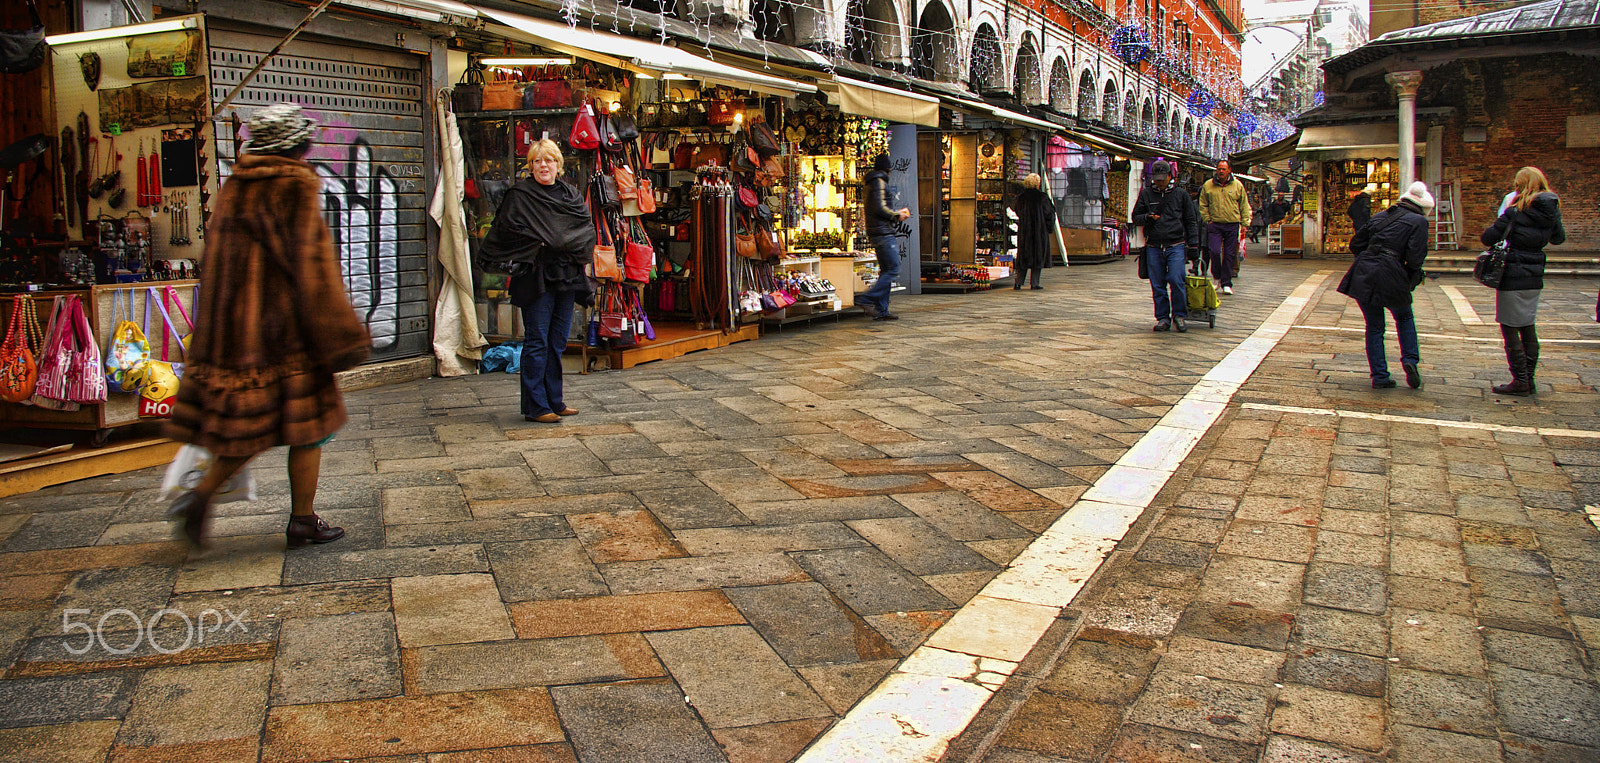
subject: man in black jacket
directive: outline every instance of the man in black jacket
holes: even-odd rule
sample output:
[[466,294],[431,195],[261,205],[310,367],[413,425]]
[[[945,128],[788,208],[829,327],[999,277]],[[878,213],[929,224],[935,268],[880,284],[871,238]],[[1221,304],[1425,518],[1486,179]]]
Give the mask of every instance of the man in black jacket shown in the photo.
[[910,215],[909,208],[894,210],[889,207],[888,172],[892,164],[887,154],[880,154],[875,158],[872,170],[865,177],[865,200],[866,232],[874,246],[880,269],[880,276],[867,291],[857,296],[856,302],[876,320],[895,320],[899,317],[889,311],[890,293],[899,274],[902,224]]
[[1157,160],[1151,168],[1151,184],[1142,189],[1132,211],[1132,222],[1145,230],[1147,246],[1142,254],[1153,293],[1156,323],[1151,330],[1163,333],[1174,328],[1179,332],[1187,331],[1183,320],[1187,315],[1187,295],[1185,281],[1186,248],[1197,250],[1199,245],[1199,215],[1194,202],[1186,191],[1171,185],[1171,168],[1165,161]]

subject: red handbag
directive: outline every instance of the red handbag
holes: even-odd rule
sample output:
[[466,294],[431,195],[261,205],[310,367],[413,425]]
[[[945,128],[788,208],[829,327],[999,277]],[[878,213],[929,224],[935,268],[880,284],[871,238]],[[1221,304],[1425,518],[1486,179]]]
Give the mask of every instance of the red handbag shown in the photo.
[[[597,233],[597,242],[593,250],[592,258],[594,277],[599,280],[620,280],[622,276],[621,270],[617,264],[615,247],[607,231],[608,226],[602,224],[598,216],[595,222]],[[596,210],[595,214],[603,216],[605,212]]]
[[623,272],[625,280],[640,283],[648,283],[651,279],[651,272],[654,266],[654,251],[647,238],[635,231],[627,241],[625,247]]
[[4,342],[0,347],[0,400],[15,403],[25,400],[33,395],[37,378],[37,369],[30,345],[30,335],[39,333],[35,308],[29,295],[16,295],[13,299],[13,307]]
[[735,100],[719,100],[706,102],[706,121],[709,126],[724,126],[734,124],[736,115],[743,112],[743,102]]
[[568,141],[569,145],[578,150],[593,150],[600,147],[600,135],[592,104],[586,103],[581,106],[575,119]]
[[636,200],[639,194],[637,180],[631,168],[623,163],[611,167],[612,176],[615,182],[617,197],[620,201]]
[[737,192],[737,196],[740,206],[746,209],[753,209],[760,203],[759,199],[753,189],[744,185],[740,185]]

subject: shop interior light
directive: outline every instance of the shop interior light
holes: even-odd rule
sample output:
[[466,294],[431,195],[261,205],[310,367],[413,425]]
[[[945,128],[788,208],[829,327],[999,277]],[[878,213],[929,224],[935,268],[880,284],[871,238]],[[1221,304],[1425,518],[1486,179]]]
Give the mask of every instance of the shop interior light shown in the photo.
[[662,78],[666,80],[676,80],[685,81],[693,79],[692,77],[685,75],[673,73],[665,73]]
[[148,34],[197,28],[197,21],[194,16],[164,20],[132,25],[47,36],[46,43],[50,46],[55,46]]
[[478,60],[485,66],[524,66],[547,65],[572,65],[573,59],[569,57],[486,57]]

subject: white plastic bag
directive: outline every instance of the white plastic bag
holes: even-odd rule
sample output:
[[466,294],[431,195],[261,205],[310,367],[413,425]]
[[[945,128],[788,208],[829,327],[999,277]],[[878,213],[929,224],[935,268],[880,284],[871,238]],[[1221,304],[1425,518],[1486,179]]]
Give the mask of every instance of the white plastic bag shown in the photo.
[[[179,450],[167,470],[161,487],[160,500],[165,501],[174,500],[197,484],[211,464],[212,456],[205,448],[186,443]],[[212,497],[211,504],[257,500],[256,482],[248,464],[239,469]]]

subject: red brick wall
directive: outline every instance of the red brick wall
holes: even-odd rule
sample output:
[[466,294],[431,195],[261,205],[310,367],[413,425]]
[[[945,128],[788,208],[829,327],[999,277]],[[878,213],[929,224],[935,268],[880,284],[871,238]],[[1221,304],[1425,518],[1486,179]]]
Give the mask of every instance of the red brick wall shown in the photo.
[[[1600,114],[1600,89],[1593,87],[1594,60],[1562,54],[1544,54],[1513,59],[1467,60],[1426,71],[1418,106],[1453,106],[1457,111],[1444,125],[1443,164],[1446,180],[1453,177],[1461,180],[1462,245],[1474,248],[1481,233],[1492,221],[1501,197],[1510,190],[1516,170],[1529,165],[1542,169],[1562,201],[1563,219],[1569,242],[1562,249],[1600,250],[1600,148],[1567,148],[1567,116]],[[1484,142],[1465,143],[1463,133],[1470,128],[1482,128],[1487,135]],[[1426,125],[1418,125],[1419,137],[1425,135]]]

